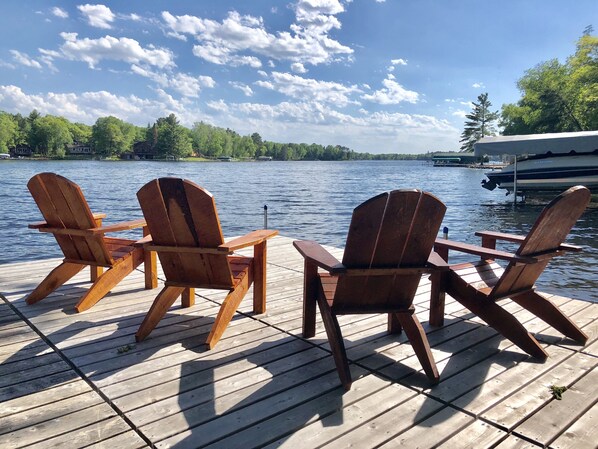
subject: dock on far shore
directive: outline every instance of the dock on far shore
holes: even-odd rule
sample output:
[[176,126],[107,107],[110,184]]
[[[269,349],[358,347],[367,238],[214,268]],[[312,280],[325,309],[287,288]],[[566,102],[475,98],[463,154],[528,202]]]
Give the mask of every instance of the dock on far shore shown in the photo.
[[[416,312],[426,331],[441,378],[439,385],[430,385],[405,335],[387,335],[385,315],[347,315],[339,317],[354,381],[351,391],[345,392],[341,386],[319,315],[315,338],[302,339],[303,260],[292,245],[292,238],[279,236],[268,242],[267,275],[267,313],[253,316],[250,291],[220,341],[211,352],[202,345],[225,295],[222,291],[196,289],[195,307],[181,308],[178,300],[150,336],[139,344],[133,337],[159,290],[143,290],[144,273],[138,269],[89,311],[76,313],[73,306],[90,283],[86,269],[44,301],[28,307],[23,298],[58,264],[58,259],[0,265],[0,448],[104,447],[109,448],[176,447],[252,448],[378,447],[508,449],[551,448],[594,449],[598,441],[598,303],[552,295],[551,299],[591,337],[584,347],[574,343],[510,300],[501,303],[543,344],[550,357],[544,363],[531,358],[447,295],[444,327],[428,326],[430,280],[423,277],[415,301]],[[566,387],[559,400],[550,387]],[[343,250],[329,248],[339,258]]]

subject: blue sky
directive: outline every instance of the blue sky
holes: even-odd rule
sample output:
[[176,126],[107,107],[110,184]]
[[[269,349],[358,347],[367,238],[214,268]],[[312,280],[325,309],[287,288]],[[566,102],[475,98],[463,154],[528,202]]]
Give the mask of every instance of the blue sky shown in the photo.
[[345,145],[357,151],[413,153],[458,149],[465,115],[479,94],[487,91],[495,108],[520,99],[516,83],[526,70],[553,57],[563,61],[575,51],[575,43],[588,24],[598,28],[598,0],[519,0],[435,0],[304,0],[282,1],[242,0],[105,1],[101,2],[3,0],[0,18],[0,110],[27,114],[34,108],[44,114],[62,115],[73,121],[93,124],[98,117],[112,115],[141,126],[174,112],[185,127],[201,121],[247,134],[259,132],[265,140]]

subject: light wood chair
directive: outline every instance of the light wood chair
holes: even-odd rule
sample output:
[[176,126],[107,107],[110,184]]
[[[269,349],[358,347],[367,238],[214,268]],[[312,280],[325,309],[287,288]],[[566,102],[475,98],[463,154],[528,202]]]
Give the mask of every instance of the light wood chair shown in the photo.
[[[569,189],[557,197],[544,208],[526,237],[489,231],[476,232],[482,239],[482,247],[441,239],[436,240],[435,250],[448,262],[449,249],[480,256],[481,261],[451,266],[450,271],[434,279],[437,283],[433,288],[430,324],[438,326],[443,324],[445,294],[447,293],[527,353],[542,360],[548,356],[544,349],[516,318],[497,304],[500,299],[509,298],[531,312],[568,337],[582,344],[587,341],[587,335],[549,300],[535,290],[535,283],[553,257],[569,251],[581,251],[580,247],[564,244],[565,239],[589,203],[590,191],[581,185]],[[496,240],[521,244],[515,253],[496,250]],[[503,269],[494,260],[506,260],[509,264]]]
[[[425,372],[432,381],[438,381],[439,375],[424,331],[414,312],[413,300],[423,273],[430,273],[445,266],[444,262],[431,251],[446,209],[445,205],[433,195],[417,190],[398,190],[373,197],[356,208],[353,213],[347,239],[342,263],[317,243],[312,241],[295,241],[294,245],[304,258],[303,336],[307,338],[315,336],[315,309],[318,304],[341,382],[346,390],[350,389],[352,381],[341,330],[336,315],[383,313],[388,314],[388,330],[392,333],[399,333],[404,329]],[[318,273],[318,267],[326,271]]]
[[[212,349],[220,338],[249,288],[253,283],[253,313],[264,313],[266,308],[266,240],[278,234],[276,230],[259,230],[225,243],[223,237],[214,199],[208,191],[190,181],[176,178],[159,178],[148,183],[138,191],[137,195],[151,234],[144,244],[146,251],[157,252],[166,278],[165,286],[156,298],[136,334],[137,342],[148,336],[178,297],[182,296],[183,308],[194,305],[194,288],[203,288],[229,290],[205,343]],[[254,247],[254,257],[232,256],[233,251],[250,246]]]
[[[149,289],[158,286],[155,268],[155,257],[144,253],[143,248],[134,246],[135,240],[121,239],[106,237],[107,233],[128,230],[141,227],[145,228],[145,220],[141,219],[102,227],[102,220],[107,215],[92,213],[79,186],[66,178],[53,173],[42,173],[32,177],[27,186],[44,218],[44,222],[30,224],[29,228],[53,234],[65,257],[64,261],[47,275],[45,279],[26,298],[27,304],[33,304],[43,299],[87,266],[91,267],[91,280],[93,284],[74,307],[79,312],[89,309],[101,299],[140,264],[145,261],[145,287]],[[102,268],[108,268],[105,273]]]

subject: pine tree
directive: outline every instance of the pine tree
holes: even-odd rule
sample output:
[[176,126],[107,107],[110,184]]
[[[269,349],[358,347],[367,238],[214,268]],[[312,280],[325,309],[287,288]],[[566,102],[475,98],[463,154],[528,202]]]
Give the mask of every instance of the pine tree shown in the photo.
[[471,113],[466,115],[465,127],[460,140],[462,152],[469,152],[473,151],[474,145],[478,140],[486,136],[491,136],[496,134],[496,129],[494,123],[499,117],[499,111],[490,112],[490,108],[492,105],[488,98],[488,93],[478,95],[477,102],[473,102],[473,108]]

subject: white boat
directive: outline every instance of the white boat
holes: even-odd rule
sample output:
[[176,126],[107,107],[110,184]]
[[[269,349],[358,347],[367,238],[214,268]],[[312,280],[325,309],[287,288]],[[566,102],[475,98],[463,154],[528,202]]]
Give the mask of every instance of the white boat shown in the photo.
[[532,192],[561,191],[575,185],[583,185],[598,193],[598,131],[541,134],[510,136],[499,136],[482,138],[474,146],[475,154],[479,156],[492,155],[511,155],[515,157],[515,162],[500,170],[485,173],[488,179],[482,181],[482,187],[492,190],[498,187],[510,193],[514,191],[525,194]]

